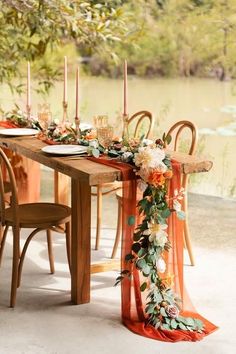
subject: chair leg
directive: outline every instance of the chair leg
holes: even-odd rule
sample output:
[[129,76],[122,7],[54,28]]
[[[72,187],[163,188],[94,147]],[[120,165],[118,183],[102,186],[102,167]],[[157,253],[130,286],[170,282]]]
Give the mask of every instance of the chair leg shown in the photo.
[[54,274],[55,271],[54,262],[53,250],[52,243],[52,237],[51,230],[49,229],[46,230],[47,235],[47,239],[48,255],[49,259],[50,269],[51,274]]
[[[185,212],[184,231],[184,245],[188,252],[190,260],[191,265],[194,266],[195,264],[194,256],[193,253],[192,249],[190,233],[189,229],[188,220],[188,206],[187,208],[188,202],[187,197],[187,193],[186,193],[183,200],[183,211]],[[187,188],[187,182],[185,181],[184,187]]]
[[18,280],[17,287],[19,287],[20,286],[22,270],[23,266],[24,259],[25,257],[26,251],[30,242],[35,235],[39,232],[43,230],[41,229],[35,229],[28,237],[26,240],[23,248],[21,254],[20,253],[20,248],[19,250],[20,260],[19,258],[18,275]]
[[65,224],[66,230],[65,229],[66,238],[66,245],[67,255],[68,263],[70,272],[71,274],[71,223],[69,222]]
[[20,243],[19,236],[20,232],[19,228],[17,228],[13,227],[13,253],[12,272],[11,292],[10,303],[10,307],[15,307],[16,299],[17,288],[18,282],[18,269],[19,263],[20,247]]
[[3,253],[4,248],[7,234],[9,228],[10,227],[6,226],[5,227],[2,237],[0,245],[0,267],[1,265]]
[[96,235],[96,239],[95,250],[97,250],[99,249],[100,239],[101,228],[102,214],[102,189],[98,184],[97,189],[97,218]]
[[111,257],[112,259],[115,258],[117,251],[118,246],[120,241],[122,225],[122,204],[120,199],[118,199],[118,209],[117,226],[116,235],[115,240]]
[[191,265],[194,266],[195,264],[194,256],[193,254],[190,235],[188,224],[187,218],[184,223],[184,238],[186,246],[189,256]]

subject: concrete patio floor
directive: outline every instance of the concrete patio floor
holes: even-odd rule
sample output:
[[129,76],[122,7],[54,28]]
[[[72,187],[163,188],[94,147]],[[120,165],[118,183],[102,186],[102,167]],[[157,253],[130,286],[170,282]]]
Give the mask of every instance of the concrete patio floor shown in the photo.
[[[199,313],[221,328],[198,343],[183,342],[171,344],[156,341],[133,334],[120,323],[120,288],[113,285],[118,272],[101,273],[92,276],[91,293],[91,303],[74,307],[70,303],[70,280],[66,259],[65,244],[63,235],[55,234],[54,245],[56,274],[50,276],[44,233],[34,239],[29,248],[23,271],[22,283],[17,295],[17,305],[15,309],[9,309],[9,301],[11,266],[11,250],[12,240],[9,234],[0,273],[0,354],[72,354],[76,353],[85,354],[114,354],[130,352],[137,354],[231,354],[235,353],[236,341],[235,331],[236,325],[236,312],[235,259],[236,239],[235,235],[236,225],[236,202],[213,197],[190,194],[189,201],[189,218],[196,262],[196,267],[189,266],[189,261],[186,254],[185,277],[185,282],[191,298]],[[116,207],[114,198],[106,198],[104,205],[103,235],[100,250],[91,252],[94,260],[109,257],[115,230],[114,211]],[[95,234],[95,226],[93,222],[93,234]],[[95,208],[93,208],[93,220],[95,213]],[[91,245],[94,247],[94,237]],[[26,233],[22,233],[24,239]]]

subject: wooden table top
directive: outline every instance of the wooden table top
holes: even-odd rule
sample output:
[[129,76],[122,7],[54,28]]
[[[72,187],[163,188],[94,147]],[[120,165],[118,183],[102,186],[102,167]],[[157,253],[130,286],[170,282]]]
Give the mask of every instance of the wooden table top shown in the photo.
[[[88,179],[90,185],[95,185],[101,183],[112,182],[120,179],[120,171],[112,167],[97,163],[84,158],[72,159],[71,157],[67,156],[60,157],[46,154],[41,150],[45,143],[34,136],[6,137],[0,135],[0,145],[10,149],[31,159],[69,176],[73,178]],[[213,163],[206,158],[193,156],[178,152],[168,151],[171,157],[181,163],[183,173],[187,174],[192,173],[206,172],[210,170]]]

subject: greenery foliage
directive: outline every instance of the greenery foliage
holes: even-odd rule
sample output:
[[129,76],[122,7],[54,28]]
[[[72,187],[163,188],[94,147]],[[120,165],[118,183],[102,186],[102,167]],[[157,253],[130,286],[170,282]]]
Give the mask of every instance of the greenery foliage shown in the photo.
[[236,32],[236,0],[127,0],[86,0],[0,0],[1,9],[0,18],[0,83],[8,83],[12,89],[20,93],[25,89],[24,85],[12,80],[23,77],[26,72],[22,68],[26,61],[36,62],[33,72],[37,72],[38,85],[37,91],[49,90],[54,80],[59,78],[62,60],[54,60],[58,55],[58,49],[66,51],[69,45],[73,44],[77,51],[75,57],[81,56],[86,65],[84,67],[87,72],[98,75],[118,76],[122,74],[120,67],[114,64],[119,60],[128,59],[128,73],[143,76],[189,76],[193,75],[202,76],[215,76],[222,80],[235,76],[236,52],[235,42]]
[[[163,76],[215,76],[222,80],[235,76],[236,50],[235,46],[236,26],[236,0],[220,0],[216,1],[210,0],[148,0],[130,0],[123,7],[128,11],[132,11],[134,17],[132,22],[133,34],[130,38],[132,45],[123,42],[115,44],[115,50],[121,58],[128,58],[129,72],[135,74],[146,76],[158,75]],[[110,76],[119,74],[112,66],[110,59],[105,54],[101,57],[95,54],[96,60],[92,60],[90,65],[92,73],[107,72]],[[139,31],[134,30],[135,26],[139,27]],[[101,68],[99,72],[99,63]]]
[[[12,80],[17,77],[19,78],[23,75],[20,64],[25,61],[33,61],[43,58],[47,51],[55,51],[58,46],[63,46],[67,43],[72,41],[77,45],[82,44],[88,47],[98,46],[103,42],[107,47],[114,41],[120,40],[126,33],[126,27],[122,17],[121,1],[117,0],[107,2],[103,1],[59,0],[0,0],[1,9],[0,18],[0,83],[4,82],[9,84],[12,89],[16,89],[18,92],[22,92],[22,85],[12,85]],[[54,67],[50,65],[50,61],[42,61],[37,71],[40,73],[39,80],[39,84],[44,86],[45,89],[49,89],[53,81],[58,75],[58,65]]]

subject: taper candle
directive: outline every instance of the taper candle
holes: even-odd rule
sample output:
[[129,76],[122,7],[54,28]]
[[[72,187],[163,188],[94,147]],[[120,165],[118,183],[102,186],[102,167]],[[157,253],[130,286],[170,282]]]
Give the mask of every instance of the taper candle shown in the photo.
[[65,55],[64,60],[64,92],[63,101],[67,103],[67,58]]
[[127,115],[127,62],[125,59],[124,64],[124,75],[123,73],[124,77],[124,109],[123,114],[124,116]]
[[75,118],[79,118],[79,68],[78,66],[76,73],[76,109]]
[[31,98],[30,83],[30,64],[31,63],[27,62],[27,106],[29,107],[31,104]]

